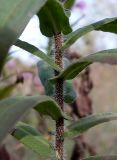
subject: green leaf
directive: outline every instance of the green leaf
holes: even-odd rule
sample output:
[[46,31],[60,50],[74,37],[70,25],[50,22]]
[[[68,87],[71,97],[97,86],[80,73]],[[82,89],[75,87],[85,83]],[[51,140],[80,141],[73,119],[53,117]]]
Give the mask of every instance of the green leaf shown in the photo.
[[88,158],[82,159],[85,160],[117,160],[117,155],[103,155],[101,156],[93,156]]
[[0,88],[0,100],[4,98],[5,98],[10,95],[11,92],[13,91],[17,84],[13,84],[11,85],[11,84],[2,88]]
[[38,11],[39,11],[44,4],[45,4],[46,0],[30,0],[26,1],[20,0],[8,0],[10,1],[4,0],[0,0],[0,61],[1,59],[0,68],[0,73],[2,68],[2,67],[4,63],[9,48],[16,40],[21,34],[24,29],[32,16]]
[[[39,74],[39,78],[40,78],[43,85],[45,89],[45,93],[46,95],[54,97],[55,93],[55,86],[51,84],[49,80],[47,80],[54,76],[54,70],[43,62],[44,61],[39,61],[37,65],[38,66]],[[76,97],[76,94],[73,88],[72,81],[66,81],[64,84],[63,95],[64,93],[64,101],[67,103],[73,103],[71,102],[75,101]],[[66,66],[68,66],[68,63],[65,59],[64,63],[65,61]]]
[[37,64],[39,77],[45,89],[45,94],[49,96],[54,96],[54,94],[55,86],[51,84],[48,80],[50,78],[54,76],[54,70],[45,63],[43,61],[39,61]]
[[73,5],[75,2],[75,0],[65,0],[64,5],[65,8],[67,9],[71,9]]
[[70,138],[72,138],[80,135],[89,129],[93,127],[102,123],[107,122],[113,120],[117,120],[117,113],[100,113],[102,114],[98,114],[87,116],[89,117],[82,118],[76,122],[75,122],[66,128],[68,128],[68,131],[65,132],[65,137]]
[[53,99],[47,96],[23,96],[25,97],[20,96],[22,97],[17,97],[7,98],[0,101],[0,141],[5,137],[8,132],[10,132],[13,127],[18,120],[23,116],[25,112],[32,108],[33,108],[37,111],[42,114],[51,116],[54,120],[56,120],[62,117],[66,118],[65,117],[57,104]]
[[48,141],[35,129],[31,127],[31,126],[21,122],[17,124],[13,133],[12,132],[12,136],[13,136],[17,139],[23,144],[27,147],[41,156],[46,157],[48,157],[48,159],[51,155],[53,150],[52,149]]
[[66,40],[67,39],[62,48],[62,50],[63,50],[69,47],[77,40],[81,37],[90,32],[95,30],[100,31],[107,32],[116,33],[117,35],[117,18],[109,18],[102,20],[92,24],[86,26],[82,28],[80,28],[66,36]]
[[65,81],[64,84],[64,88],[63,92],[64,96],[64,102],[69,104],[73,103],[76,99],[76,92],[74,90],[72,81]]
[[72,30],[69,23],[69,20],[66,14],[65,13],[63,8],[61,4],[58,0],[47,0],[47,2],[46,3],[38,13],[39,18],[40,22],[40,29],[43,35],[47,36],[48,37],[52,37],[52,36],[61,32],[64,34],[67,34],[71,32]]
[[117,64],[117,49],[109,49],[111,50],[106,50],[95,53],[90,55],[83,58],[81,58],[77,61],[69,66],[57,76],[54,78],[53,78],[49,80],[53,83],[55,83],[57,79],[70,80],[74,78],[84,69],[89,65],[95,62],[106,63],[115,65],[113,64]]
[[37,56],[42,59],[54,69],[58,71],[61,71],[62,70],[59,66],[54,63],[53,59],[48,56],[36,47],[26,42],[22,41],[18,39],[15,44],[16,46],[21,48],[31,53],[36,56]]

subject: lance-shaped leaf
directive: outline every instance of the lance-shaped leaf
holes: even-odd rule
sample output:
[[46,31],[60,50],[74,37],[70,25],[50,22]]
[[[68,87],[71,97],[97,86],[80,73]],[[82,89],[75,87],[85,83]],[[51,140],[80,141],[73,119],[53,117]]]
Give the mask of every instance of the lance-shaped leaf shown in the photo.
[[80,28],[66,36],[66,40],[67,39],[62,48],[63,50],[69,47],[77,40],[81,37],[90,32],[96,30],[106,32],[116,33],[117,35],[117,18],[109,18],[102,20],[98,22],[91,24],[82,28]]
[[52,148],[47,140],[35,129],[31,127],[31,126],[21,122],[17,124],[12,134],[12,136],[13,136],[23,144],[30,149],[41,156],[48,158],[51,156],[52,152],[55,152],[52,149]]
[[16,46],[21,48],[28,52],[29,52],[36,56],[40,58],[46,62],[48,64],[54,69],[58,71],[61,71],[62,70],[59,66],[54,63],[53,59],[48,56],[36,47],[26,42],[20,40],[16,40],[18,41],[15,43]]
[[[39,74],[39,78],[40,78],[43,85],[44,86],[46,95],[54,97],[55,93],[55,87],[54,85],[50,83],[49,79],[54,76],[54,70],[42,61],[39,61],[37,65],[38,66]],[[76,98],[76,94],[73,87],[72,81],[66,81],[65,83],[64,81],[63,93],[64,101],[67,103],[73,103],[73,100],[74,102]],[[70,62],[65,61],[65,60],[64,58],[64,62],[66,66],[70,65],[68,63]]]
[[7,55],[8,50],[9,48],[16,40],[21,34],[27,24],[32,16],[43,6],[46,1],[47,0],[30,0],[26,1],[20,0],[0,0],[0,61],[1,59],[0,68],[0,73],[4,62]]
[[62,112],[56,102],[51,98],[47,96],[26,96],[22,97],[22,96],[20,97],[14,97],[5,99],[0,101],[0,142],[5,137],[7,133],[11,131],[11,130],[15,124],[24,113],[28,110],[32,108],[33,108],[37,111],[42,114],[51,116],[54,120],[60,119],[59,118],[64,116]]
[[100,113],[102,114],[97,114],[93,115],[83,118],[82,117],[79,121],[75,122],[66,128],[68,128],[68,131],[65,132],[65,137],[67,137],[72,138],[80,135],[89,129],[97,125],[104,123],[104,122],[108,122],[113,120],[117,120],[117,113]]
[[69,80],[74,78],[84,69],[89,65],[92,63],[97,62],[103,63],[114,64],[112,65],[117,64],[117,49],[109,49],[111,50],[106,50],[95,53],[80,59],[66,68],[66,69],[57,76],[54,78],[53,78],[49,80],[53,83],[55,83],[57,79]]
[[117,155],[103,155],[101,156],[93,156],[88,158],[82,159],[85,160],[117,160]]
[[40,27],[42,34],[48,37],[52,37],[52,36],[61,32],[64,34],[67,34],[71,32],[72,31],[69,23],[69,20],[66,14],[65,13],[63,8],[61,4],[58,0],[47,0],[47,2],[46,3],[38,13],[39,18],[40,22]]

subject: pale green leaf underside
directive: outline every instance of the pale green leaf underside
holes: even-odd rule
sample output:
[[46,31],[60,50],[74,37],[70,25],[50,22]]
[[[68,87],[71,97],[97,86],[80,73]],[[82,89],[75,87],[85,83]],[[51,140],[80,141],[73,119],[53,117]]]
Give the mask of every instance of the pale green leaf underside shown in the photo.
[[14,137],[27,147],[33,151],[41,156],[46,157],[48,157],[49,158],[53,151],[52,148],[47,140],[35,129],[31,127],[31,126],[21,122],[17,124],[13,133],[12,134]]
[[117,160],[117,155],[103,155],[101,156],[93,156],[88,158],[82,159],[85,160]]
[[14,97],[5,99],[0,101],[0,143],[9,131],[10,132],[13,127],[15,124],[21,117],[27,111],[32,108],[35,108],[35,110],[42,114],[50,116],[55,120],[59,119],[60,118],[65,116],[63,114],[56,102],[51,98],[47,96],[26,96],[22,97],[23,96],[19,97]]
[[28,52],[29,52],[38,57],[42,59],[43,60],[54,69],[58,71],[61,71],[62,70],[59,66],[54,63],[53,59],[48,56],[43,52],[36,47],[26,42],[22,41],[18,39],[16,43],[15,42],[15,46],[19,47],[23,49]]
[[86,34],[90,32],[95,30],[100,31],[107,32],[116,33],[117,35],[117,19],[116,17],[114,18],[107,18],[103,20],[97,22],[86,26],[78,29],[75,31],[66,36],[66,40],[67,39],[65,43],[63,45],[62,50],[63,50],[69,47],[77,40]]
[[67,68],[57,76],[54,78],[53,78],[49,80],[53,83],[55,83],[57,79],[69,80],[74,78],[84,69],[89,65],[95,62],[106,63],[116,65],[117,63],[117,49],[109,49],[111,50],[106,50],[95,53],[85,57],[78,60],[74,63],[68,66],[68,68]]
[[80,119],[79,121],[75,122],[66,128],[69,130],[65,132],[65,137],[70,138],[71,138],[81,135],[82,133],[95,126],[101,124],[105,122],[108,122],[112,120],[117,120],[117,113],[103,113],[99,114],[91,115],[85,118]]
[[0,64],[0,73],[4,62],[7,55],[8,50],[9,48],[16,40],[21,34],[27,24],[32,16],[39,10],[40,10],[42,6],[43,6],[46,1],[47,0],[30,0],[26,1],[22,0],[7,0],[9,1],[4,0],[0,0],[0,60],[2,60],[2,62]]

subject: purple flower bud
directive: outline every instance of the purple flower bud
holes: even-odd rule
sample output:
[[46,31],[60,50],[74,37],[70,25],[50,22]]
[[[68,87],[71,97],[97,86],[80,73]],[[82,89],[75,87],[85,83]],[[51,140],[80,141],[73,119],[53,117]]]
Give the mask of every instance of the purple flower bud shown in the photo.
[[86,3],[82,0],[83,1],[78,1],[75,6],[75,8],[80,8],[78,9],[84,10],[86,7]]

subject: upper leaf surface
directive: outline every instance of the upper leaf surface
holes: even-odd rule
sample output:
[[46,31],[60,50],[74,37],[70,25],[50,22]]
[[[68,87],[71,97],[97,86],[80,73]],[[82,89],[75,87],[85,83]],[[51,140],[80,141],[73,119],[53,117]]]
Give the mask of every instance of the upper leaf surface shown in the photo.
[[31,126],[21,122],[17,124],[13,133],[12,134],[15,138],[19,140],[20,142],[33,151],[41,156],[46,157],[46,158],[51,156],[52,152],[52,148],[50,146],[49,142],[35,129],[31,127]]
[[97,62],[104,63],[113,64],[117,64],[117,49],[109,49],[111,50],[106,50],[95,53],[88,56],[80,59],[66,68],[66,69],[57,76],[54,78],[49,80],[54,83],[55,83],[58,78],[65,80],[69,80],[74,78],[84,69],[89,65],[92,63]]
[[32,16],[43,6],[46,1],[47,0],[27,0],[29,1],[19,0],[0,0],[0,61],[1,59],[0,68],[0,73],[4,62],[7,55],[8,50],[9,48],[13,43],[19,37],[29,21]]
[[61,117],[65,117],[64,116],[62,112],[56,102],[51,98],[47,96],[25,96],[23,97],[14,97],[5,99],[0,101],[0,141],[5,137],[7,133],[11,131],[11,130],[14,125],[25,112],[31,108],[35,107],[35,108],[38,112],[42,114],[51,116],[55,121]]
[[98,31],[109,32],[117,34],[117,18],[109,18],[102,20],[92,24],[88,25],[84,27],[80,28],[66,36],[66,40],[67,39],[65,43],[64,43],[62,48],[63,50],[69,47],[77,40],[81,37],[90,32],[96,30]]
[[72,138],[80,135],[84,132],[93,127],[99,124],[113,120],[117,120],[117,113],[103,113],[101,114],[91,115],[87,117],[83,118],[82,118],[76,122],[75,122],[69,126],[68,127],[68,131],[65,132],[65,137],[67,137]]
[[42,34],[48,37],[52,37],[52,36],[61,32],[64,34],[67,34],[71,32],[72,31],[69,23],[69,20],[66,14],[65,13],[63,8],[61,4],[58,0],[47,0],[47,2],[46,3],[38,13],[38,14],[40,21],[40,27]]
[[16,46],[21,48],[31,53],[36,56],[37,56],[42,59],[49,65],[54,69],[58,71],[61,71],[62,70],[59,66],[54,63],[53,59],[48,56],[43,52],[36,47],[26,42],[22,41],[18,39],[15,44]]

